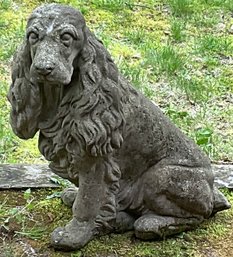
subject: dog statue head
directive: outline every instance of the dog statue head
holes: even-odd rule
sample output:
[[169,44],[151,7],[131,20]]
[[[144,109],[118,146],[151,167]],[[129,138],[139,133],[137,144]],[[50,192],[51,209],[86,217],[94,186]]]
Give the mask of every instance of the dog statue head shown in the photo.
[[26,39],[25,46],[30,52],[31,64],[29,69],[30,79],[32,83],[46,82],[50,84],[55,84],[68,85],[71,81],[74,69],[74,61],[83,49],[84,43],[87,40],[85,34],[85,22],[80,12],[67,6],[61,6],[52,4],[52,5],[43,6],[36,9],[31,16],[28,21],[26,32]]
[[23,43],[14,58],[12,70],[12,84],[8,94],[8,98],[12,105],[11,124],[15,133],[20,137],[25,139],[33,137],[38,130],[42,131],[42,136],[50,140],[45,145],[40,143],[40,149],[42,153],[48,160],[52,160],[59,148],[58,135],[64,140],[63,148],[67,148],[67,141],[76,142],[81,150],[95,156],[109,153],[122,144],[122,132],[124,121],[122,106],[123,92],[118,71],[109,54],[98,39],[87,29],[82,13],[70,7],[57,4],[49,4],[38,7],[29,18],[26,30],[26,36]]

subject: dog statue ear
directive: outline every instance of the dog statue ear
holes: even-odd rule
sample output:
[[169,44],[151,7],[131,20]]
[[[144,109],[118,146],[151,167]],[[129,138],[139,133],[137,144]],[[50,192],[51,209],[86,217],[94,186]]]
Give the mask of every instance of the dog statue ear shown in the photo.
[[12,107],[10,117],[10,122],[13,130],[16,135],[21,138],[24,139],[32,138],[38,130],[38,119],[40,112],[41,108],[41,104],[40,93],[38,85],[35,85],[30,82],[30,69],[31,63],[30,48],[28,44],[25,39],[25,41],[18,50],[15,55],[13,60],[12,67],[12,83],[9,90],[7,97],[10,102]]
[[[123,141],[123,130],[125,121],[122,102],[124,90],[121,87],[119,81],[119,73],[109,54],[106,50],[101,42],[87,29],[84,32],[86,37],[86,41],[80,55],[79,64],[78,62],[80,79],[79,81],[82,92],[73,97],[71,105],[75,111],[74,116],[75,117],[71,130],[76,141],[80,142],[80,148],[84,148],[91,156],[102,156],[111,153],[114,149],[118,149],[121,145]],[[80,121],[79,117],[83,117]]]

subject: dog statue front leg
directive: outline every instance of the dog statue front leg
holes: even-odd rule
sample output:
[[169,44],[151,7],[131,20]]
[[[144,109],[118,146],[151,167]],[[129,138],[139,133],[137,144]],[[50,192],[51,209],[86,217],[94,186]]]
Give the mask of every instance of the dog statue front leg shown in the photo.
[[79,172],[79,190],[72,208],[73,214],[72,220],[63,228],[58,228],[53,231],[51,239],[53,247],[65,250],[73,250],[81,248],[97,235],[111,232],[113,228],[112,225],[115,221],[116,216],[115,199],[115,193],[118,187],[119,175],[116,171],[119,171],[114,163],[108,160],[106,160],[95,163],[88,171],[83,170]]

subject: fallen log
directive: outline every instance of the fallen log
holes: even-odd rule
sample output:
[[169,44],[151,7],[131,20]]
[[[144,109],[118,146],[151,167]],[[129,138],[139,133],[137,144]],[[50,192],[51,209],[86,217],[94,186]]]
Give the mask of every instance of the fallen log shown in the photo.
[[[0,164],[0,189],[6,189],[41,188],[54,188],[62,186],[58,182],[66,181],[60,178],[53,173],[50,169],[47,164]],[[215,174],[215,183],[218,188],[224,188],[233,189],[233,164],[213,164],[212,167]]]

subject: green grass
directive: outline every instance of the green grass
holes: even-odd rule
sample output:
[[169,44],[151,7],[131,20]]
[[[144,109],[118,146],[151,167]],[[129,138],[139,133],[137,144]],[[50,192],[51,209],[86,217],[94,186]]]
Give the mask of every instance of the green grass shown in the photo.
[[190,16],[194,11],[195,1],[191,0],[168,0],[168,3],[171,9],[172,14],[176,16],[183,17]]
[[11,0],[2,0],[0,1],[1,5],[1,9],[6,10],[10,8],[11,4]]
[[98,8],[101,8],[106,9],[111,11],[116,12],[123,9],[124,8],[131,5],[130,4],[134,1],[128,0],[95,0],[91,2]]
[[172,19],[171,22],[171,38],[176,42],[180,42],[184,40],[185,38],[185,25],[184,21],[177,19]]
[[230,0],[202,0],[201,2],[205,3],[210,6],[215,7],[222,7],[228,10],[233,11],[233,2]]
[[151,66],[151,68],[155,70],[158,74],[163,73],[167,76],[171,76],[182,70],[183,70],[185,62],[184,58],[185,57],[180,54],[179,55],[178,49],[176,49],[170,44],[163,46],[156,49],[148,49],[146,52],[146,65]]
[[205,35],[199,39],[197,39],[197,43],[196,41],[198,51],[201,53],[208,54],[222,54],[222,55],[233,50],[233,48],[231,40],[227,37],[221,36],[217,37],[216,35],[208,34],[210,35]]
[[144,43],[147,38],[146,32],[144,30],[136,29],[130,29],[125,31],[124,36],[127,38],[129,42],[136,45],[136,46],[138,45],[142,45],[140,44]]

